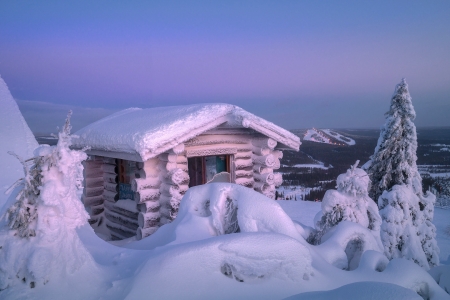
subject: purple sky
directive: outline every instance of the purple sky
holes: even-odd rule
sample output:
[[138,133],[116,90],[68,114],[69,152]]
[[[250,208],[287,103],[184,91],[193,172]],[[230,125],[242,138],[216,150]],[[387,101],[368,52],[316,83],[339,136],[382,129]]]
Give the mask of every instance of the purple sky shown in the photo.
[[117,110],[131,106],[148,107],[208,102],[226,102],[235,104],[286,128],[325,127],[381,127],[395,85],[406,76],[417,113],[416,126],[450,126],[450,1],[157,1],[0,1],[0,74],[8,85],[34,132],[50,132],[63,123],[66,110],[73,108],[75,129]]

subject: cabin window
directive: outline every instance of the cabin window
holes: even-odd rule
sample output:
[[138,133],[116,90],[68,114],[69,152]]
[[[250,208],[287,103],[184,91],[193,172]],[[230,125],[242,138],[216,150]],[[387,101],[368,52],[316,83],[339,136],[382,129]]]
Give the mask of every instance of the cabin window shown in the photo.
[[222,172],[226,172],[230,173],[230,155],[221,155],[217,156],[196,157],[188,158],[188,164],[190,181],[189,186],[191,187],[207,183],[213,179],[215,175]]
[[119,159],[118,162],[118,166],[119,188],[119,199],[129,199],[134,200],[134,193],[131,188],[131,182],[135,177],[136,166],[136,162],[132,161],[123,160]]

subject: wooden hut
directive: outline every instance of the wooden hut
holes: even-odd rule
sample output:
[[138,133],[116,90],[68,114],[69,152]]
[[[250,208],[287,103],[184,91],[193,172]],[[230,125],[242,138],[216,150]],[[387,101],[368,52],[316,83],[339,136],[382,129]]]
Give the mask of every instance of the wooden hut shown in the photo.
[[282,185],[282,175],[273,171],[279,168],[283,149],[298,150],[301,143],[299,137],[285,130],[236,106],[227,104],[200,104],[196,105],[143,109],[132,108],[121,111],[91,124],[75,133],[73,147],[79,149],[85,148],[89,158],[84,163],[84,190],[82,198],[91,215],[90,223],[94,226],[106,226],[112,239],[124,239],[135,235],[138,240],[152,234],[162,225],[172,221],[176,217],[181,199],[189,187],[216,181],[229,182],[245,186],[263,194],[270,198],[274,198],[276,186]]

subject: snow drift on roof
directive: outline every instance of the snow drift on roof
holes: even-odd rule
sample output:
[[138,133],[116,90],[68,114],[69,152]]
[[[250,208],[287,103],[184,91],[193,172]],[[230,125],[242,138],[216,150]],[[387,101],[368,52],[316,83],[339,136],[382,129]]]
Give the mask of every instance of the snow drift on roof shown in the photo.
[[234,105],[226,104],[194,104],[196,105],[150,108],[146,109],[130,108],[116,113],[89,125],[75,133],[78,137],[74,138],[73,143],[75,147],[84,147],[89,146],[93,149],[106,151],[123,152],[132,154],[137,153],[144,160],[155,156],[206,131],[225,123],[233,126],[251,128],[295,150],[299,150],[300,139],[295,135]]

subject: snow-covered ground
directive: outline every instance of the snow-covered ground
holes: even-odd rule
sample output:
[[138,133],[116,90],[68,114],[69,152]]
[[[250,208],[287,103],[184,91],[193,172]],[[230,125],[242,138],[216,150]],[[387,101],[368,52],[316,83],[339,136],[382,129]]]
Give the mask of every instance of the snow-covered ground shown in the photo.
[[[77,198],[74,186],[62,184],[67,178],[74,180],[77,167],[70,165],[82,156],[65,148],[52,157],[66,162],[62,164],[50,162],[44,167],[43,188],[38,196],[40,207],[35,229],[36,236],[21,238],[12,234],[6,223],[8,218],[0,220],[0,299],[260,299],[337,299],[419,299],[418,295],[431,299],[450,299],[448,295],[424,269],[405,259],[387,260],[374,240],[372,231],[359,224],[347,221],[342,222],[324,236],[320,245],[309,244],[306,240],[314,225],[314,218],[322,208],[322,203],[295,201],[274,201],[246,187],[225,183],[215,183],[191,188],[182,199],[178,216],[172,223],[164,225],[154,234],[138,242],[132,238],[125,241],[109,243],[99,238],[87,223],[87,216]],[[0,126],[5,149],[11,148],[28,158],[35,142],[24,126],[20,113],[11,108],[11,113],[4,116],[6,124],[19,124],[9,131]],[[450,210],[436,209],[435,222],[437,229],[441,263],[449,265],[450,239],[447,233]],[[21,176],[16,159],[8,155],[0,155],[0,164],[7,174],[0,178],[0,187],[7,186]],[[0,207],[3,213],[16,200],[17,188],[9,197],[7,205]],[[49,155],[56,148],[40,147],[38,155]],[[447,271],[440,282],[450,288]],[[348,270],[350,262],[354,263],[354,269]]]

